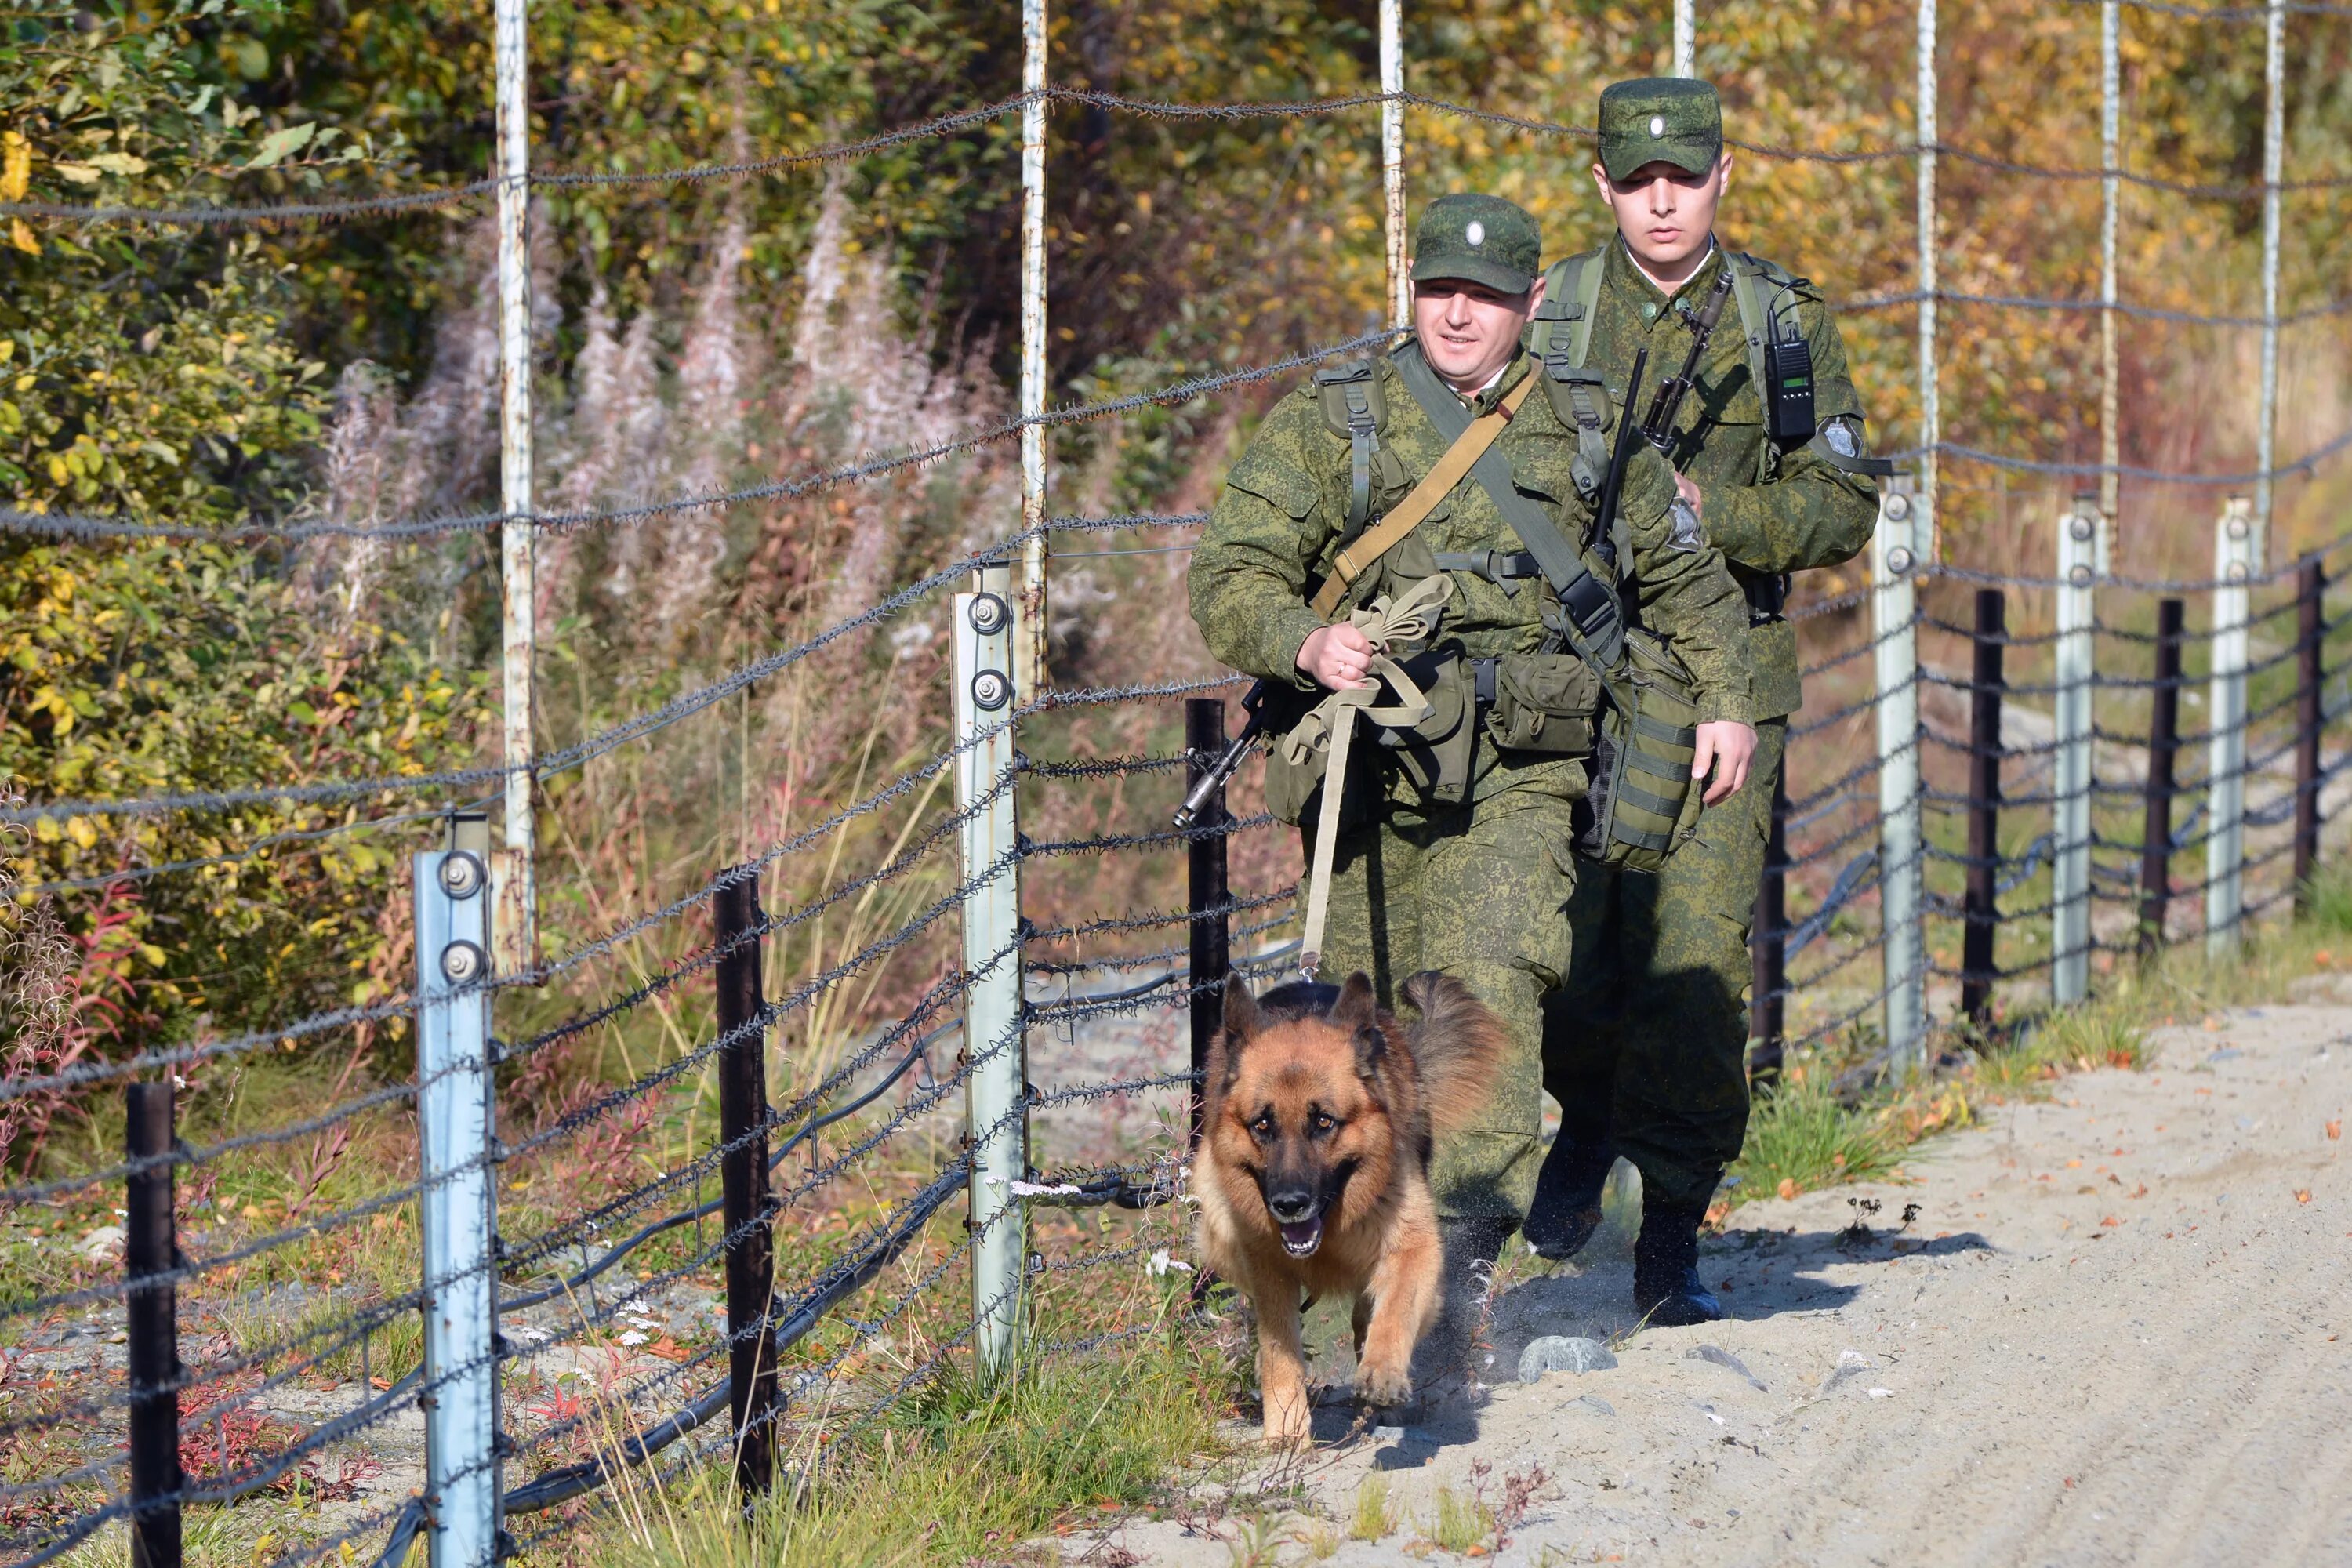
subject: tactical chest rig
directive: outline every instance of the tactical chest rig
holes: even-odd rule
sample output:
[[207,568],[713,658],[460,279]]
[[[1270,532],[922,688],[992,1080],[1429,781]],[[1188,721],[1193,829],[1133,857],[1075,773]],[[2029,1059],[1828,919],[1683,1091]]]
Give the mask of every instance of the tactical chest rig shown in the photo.
[[[1385,387],[1373,363],[1362,360],[1317,374],[1326,426],[1349,443],[1350,490],[1343,545],[1312,606],[1329,619],[1356,584],[1463,478],[1475,479],[1525,547],[1521,552],[1432,552],[1439,574],[1470,573],[1504,585],[1540,576],[1551,589],[1543,651],[1490,659],[1453,658],[1430,679],[1429,711],[1441,725],[1458,713],[1460,773],[1423,792],[1440,801],[1461,798],[1478,729],[1503,752],[1584,758],[1590,784],[1578,821],[1577,850],[1601,864],[1652,870],[1695,831],[1701,795],[1691,786],[1697,713],[1688,676],[1670,649],[1630,619],[1614,580],[1631,550],[1621,522],[1590,542],[1604,574],[1593,572],[1541,502],[1517,489],[1507,458],[1494,447],[1497,416],[1475,419],[1410,342],[1390,357],[1402,383],[1449,448],[1435,469],[1383,519],[1371,519],[1371,499],[1402,481],[1403,467],[1379,438],[1386,424]],[[1535,367],[1501,415],[1540,384],[1555,413],[1577,436],[1570,479],[1587,503],[1598,503],[1610,477],[1610,399],[1599,378],[1563,363]],[[1296,821],[1324,773],[1320,760],[1286,744],[1268,769],[1268,807]],[[1350,616],[1360,626],[1392,612],[1386,598]],[[1423,735],[1383,733],[1383,741],[1409,751]],[[1326,795],[1325,818],[1335,827],[1339,802]]]

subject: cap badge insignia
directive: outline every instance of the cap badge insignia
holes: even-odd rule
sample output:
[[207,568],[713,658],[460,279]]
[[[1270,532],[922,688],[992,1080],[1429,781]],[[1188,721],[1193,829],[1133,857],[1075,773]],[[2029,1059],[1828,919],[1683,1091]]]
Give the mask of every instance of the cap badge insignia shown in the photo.
[[1662,138],[1665,131],[1665,121],[1663,115],[1653,115],[1648,125],[1653,138]]
[[1467,224],[1465,232],[1465,243],[1474,247],[1481,246],[1486,237],[1486,231],[1482,222],[1474,219]]

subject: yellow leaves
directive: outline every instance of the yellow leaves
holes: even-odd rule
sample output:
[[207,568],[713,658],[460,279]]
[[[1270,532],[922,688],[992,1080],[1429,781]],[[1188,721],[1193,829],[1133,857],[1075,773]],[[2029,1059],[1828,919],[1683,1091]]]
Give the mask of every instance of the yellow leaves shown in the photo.
[[[65,826],[66,836],[79,847],[87,850],[94,848],[98,841],[98,835],[94,825],[86,817],[76,816],[68,820]],[[60,705],[54,710],[60,714],[57,733],[61,736],[69,727],[73,716],[70,708]]]
[[0,200],[14,202],[24,200],[28,191],[31,162],[30,142],[19,132],[11,130],[0,134]]

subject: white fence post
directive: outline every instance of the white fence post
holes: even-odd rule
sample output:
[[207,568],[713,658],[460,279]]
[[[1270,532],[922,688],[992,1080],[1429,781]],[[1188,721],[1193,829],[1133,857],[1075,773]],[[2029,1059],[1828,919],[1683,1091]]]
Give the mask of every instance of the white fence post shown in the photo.
[[1026,692],[1043,691],[1045,683],[1049,540],[1045,531],[1047,479],[1046,431],[1039,422],[1045,408],[1046,264],[1045,155],[1048,34],[1045,0],[1023,0],[1024,81],[1021,156],[1022,205],[1020,416],[1025,422],[1020,435],[1024,539],[1018,620],[1024,630],[1013,662],[1000,666]]
[[2252,502],[2244,497],[2231,497],[2217,524],[2209,699],[2207,881],[2205,909],[2207,952],[2219,956],[2238,943],[2243,903],[2242,884],[2250,584],[2262,549]]
[[[1939,247],[1937,183],[1938,123],[1936,0],[1917,0],[1916,48],[1915,122],[1919,147],[1916,176],[1917,378],[1921,412],[1918,496],[1932,523],[1937,514],[1940,428],[1937,327]],[[1934,545],[1932,533],[1918,535],[1922,549]]]
[[1403,164],[1403,122],[1401,0],[1381,0],[1379,10],[1379,39],[1381,103],[1381,141],[1385,218],[1386,280],[1390,326],[1402,328],[1411,322],[1411,299],[1406,263],[1408,247]]
[[2280,328],[2279,294],[2284,120],[2284,36],[2286,0],[2268,0],[2266,19],[2262,268],[2263,326],[2261,330],[2257,428],[2257,476],[2252,510],[2254,527],[2265,535],[2273,518]]
[[417,1027],[425,1345],[423,1367],[426,1477],[424,1501],[432,1568],[489,1568],[498,1556],[500,1469],[497,1453],[499,1367],[493,1352],[496,1304],[493,1077],[488,1033],[490,927],[487,837],[479,818],[458,818],[451,848],[414,857],[414,905],[418,1002]]
[[971,1258],[977,1358],[992,1373],[1009,1367],[1016,1350],[1026,1240],[1014,1186],[1027,1172],[1026,1068],[1019,904],[1014,736],[1011,718],[1022,700],[1011,674],[1022,635],[1006,567],[982,567],[977,592],[956,595],[953,613],[955,738],[957,804],[967,814],[959,837],[966,892],[962,913],[967,1123],[972,1165],[969,1179],[969,1222],[977,1238]]
[[2053,1001],[2063,1005],[2080,1001],[2087,994],[2091,938],[2091,876],[2095,593],[2096,581],[2105,568],[2105,531],[2098,496],[2082,496],[2058,521],[2054,720],[2052,981]]
[[1880,867],[1885,1032],[1891,1072],[1899,1078],[1921,1065],[1926,1032],[1922,816],[1915,584],[1932,528],[1931,517],[1906,477],[1897,477],[1884,489],[1871,552],[1880,814]]
[[503,711],[501,735],[505,803],[502,846],[495,860],[497,968],[510,976],[536,967],[535,822],[537,782],[532,770],[535,704],[535,529],[533,508],[531,297],[528,229],[530,209],[528,65],[526,0],[496,0],[494,58],[498,153],[497,253],[501,395],[500,436]]

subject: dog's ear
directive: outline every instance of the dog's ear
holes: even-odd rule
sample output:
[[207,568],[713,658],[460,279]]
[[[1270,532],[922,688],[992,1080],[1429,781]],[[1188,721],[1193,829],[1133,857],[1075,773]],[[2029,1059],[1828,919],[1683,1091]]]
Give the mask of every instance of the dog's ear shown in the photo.
[[1349,1031],[1354,1049],[1356,1068],[1360,1078],[1374,1078],[1386,1053],[1388,1042],[1380,1025],[1377,1001],[1369,977],[1360,971],[1348,977],[1328,1016],[1333,1025]]
[[1244,977],[1229,973],[1223,993],[1223,1024],[1212,1052],[1209,1083],[1221,1090],[1230,1087],[1237,1074],[1243,1047],[1261,1028],[1261,1019],[1255,1000]]

